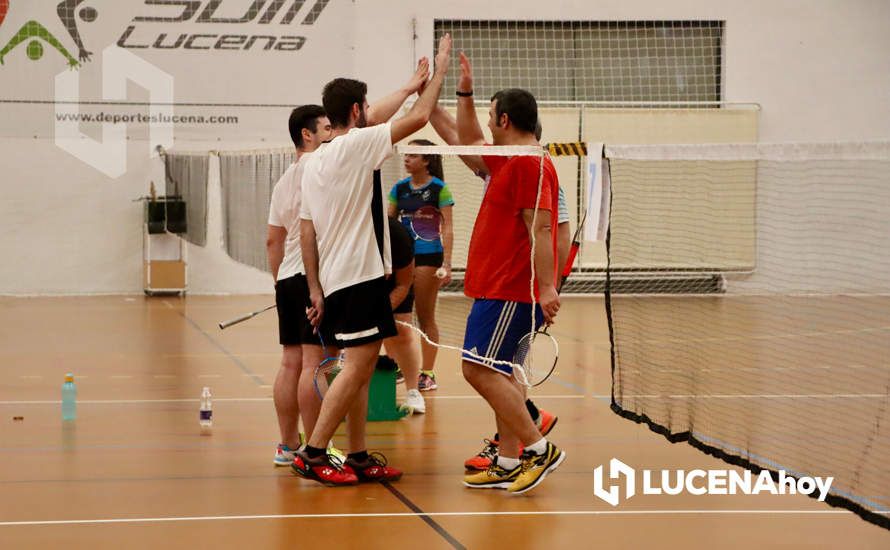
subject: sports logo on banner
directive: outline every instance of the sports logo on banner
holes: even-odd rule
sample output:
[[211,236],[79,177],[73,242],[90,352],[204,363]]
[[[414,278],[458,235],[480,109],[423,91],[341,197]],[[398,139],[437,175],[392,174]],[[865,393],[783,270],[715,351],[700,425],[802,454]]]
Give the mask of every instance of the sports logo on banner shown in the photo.
[[[120,30],[117,45],[125,49],[186,50],[195,52],[204,50],[247,51],[253,50],[286,52],[300,50],[308,39],[304,36],[292,34],[290,27],[297,22],[303,28],[314,25],[325,10],[331,0],[315,0],[307,10],[305,0],[254,0],[246,7],[238,0],[144,0],[142,6],[126,27]],[[4,58],[22,46],[26,56],[33,61],[41,60],[47,51],[55,51],[74,69],[91,60],[92,53],[85,44],[82,24],[93,23],[99,18],[99,10],[93,4],[103,4],[103,0],[63,0],[56,5],[54,10],[23,22],[16,32],[5,41],[0,54],[0,65],[4,64]],[[26,0],[0,0],[0,29],[13,2],[22,2]],[[50,28],[56,26],[56,18],[67,34],[53,33]],[[119,9],[123,2],[114,2]]]
[[[296,51],[301,49],[307,40],[305,36],[292,35],[287,28],[298,21],[301,26],[312,26],[329,4],[329,0],[316,0],[307,13],[303,8],[308,3],[304,0],[254,0],[244,9],[243,2],[236,6],[229,0],[229,5],[224,5],[223,0],[190,0],[183,1],[145,0],[145,13],[135,16],[123,32],[117,43],[119,47],[133,49],[248,51],[252,49],[270,51]],[[302,12],[306,14],[302,17],[297,17]]]
[[[83,62],[89,61],[92,53],[86,49],[80,31],[79,23],[93,23],[98,17],[97,8],[90,6],[79,7],[86,0],[64,0],[58,3],[55,13],[68,35],[60,38],[55,35],[38,19],[28,19],[5,44],[0,52],[0,65],[4,64],[4,58],[20,46],[24,46],[26,56],[34,62],[42,59],[47,49],[54,50],[67,60],[69,66],[76,68]],[[0,0],[0,29],[10,8],[10,0]],[[70,37],[69,47],[76,47],[77,58],[71,53],[65,43]]]
[[[2,102],[17,105],[0,124],[0,135],[20,135],[53,140],[58,147],[110,177],[118,177],[127,171],[127,142],[148,141],[145,151],[172,147],[174,137],[191,140],[258,139],[287,139],[286,126],[281,123],[291,105],[317,100],[320,85],[352,62],[354,51],[351,37],[353,5],[349,0],[60,0],[0,0],[0,79],[4,87]],[[290,70],[281,71],[283,60]]]

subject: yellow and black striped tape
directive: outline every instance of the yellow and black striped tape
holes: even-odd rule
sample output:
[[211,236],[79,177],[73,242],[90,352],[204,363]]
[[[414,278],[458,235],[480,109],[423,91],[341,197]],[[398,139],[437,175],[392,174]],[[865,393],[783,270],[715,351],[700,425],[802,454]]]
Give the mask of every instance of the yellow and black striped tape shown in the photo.
[[587,146],[585,142],[569,142],[567,143],[551,143],[546,145],[546,148],[549,152],[551,156],[587,156]]

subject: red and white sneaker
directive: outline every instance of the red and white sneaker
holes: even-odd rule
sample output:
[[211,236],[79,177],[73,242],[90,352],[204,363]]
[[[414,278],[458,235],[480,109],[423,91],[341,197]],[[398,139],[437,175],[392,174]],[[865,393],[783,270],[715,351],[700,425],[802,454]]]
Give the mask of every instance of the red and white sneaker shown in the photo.
[[304,450],[294,451],[295,456],[291,466],[293,471],[302,477],[319,482],[327,486],[356,485],[359,480],[355,472],[341,464],[327,453],[311,460]]
[[348,467],[352,469],[360,481],[396,481],[402,477],[403,472],[397,469],[387,466],[387,461],[384,455],[378,452],[373,452],[368,455],[368,459],[362,463],[348,457],[343,467]]
[[491,466],[498,455],[498,441],[493,439],[484,439],[485,446],[478,454],[466,460],[464,465],[466,470],[485,471]]

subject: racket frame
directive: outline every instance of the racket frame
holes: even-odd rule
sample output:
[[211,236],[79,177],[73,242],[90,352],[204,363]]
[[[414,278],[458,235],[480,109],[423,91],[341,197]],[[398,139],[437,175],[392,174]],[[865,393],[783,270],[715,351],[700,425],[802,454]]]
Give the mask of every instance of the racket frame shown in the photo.
[[[543,329],[528,333],[519,340],[520,344],[525,340],[529,340],[526,358],[522,361],[514,354],[513,362],[522,370],[522,374],[518,376],[516,366],[513,367],[513,377],[521,384],[526,387],[536,387],[546,382],[555,370],[559,357],[559,346],[557,341],[553,336],[548,333],[549,325],[545,325]],[[530,357],[534,340],[541,336],[546,336],[552,345],[555,352],[553,361],[546,374],[539,381],[531,382],[529,374],[525,368],[526,363],[530,360]]]
[[250,319],[264,312],[277,307],[278,306],[274,304],[264,308],[247,314],[242,316],[218,323],[218,327],[222,330]]
[[[427,242],[433,242],[441,238],[441,231],[442,217],[441,210],[431,205],[426,205],[414,211],[409,218],[409,223],[414,236],[415,240],[421,240]],[[421,232],[418,232],[415,226],[414,219],[415,221],[414,215],[422,210],[425,211],[431,211],[435,212],[435,218],[438,222],[436,236],[431,238],[428,238],[421,236]]]
[[[320,341],[324,357],[320,363],[315,367],[313,378],[313,384],[318,395],[322,400],[327,392],[330,382],[328,378],[330,375],[338,373],[341,367],[340,364],[341,356],[330,356],[320,332],[317,333]],[[324,391],[319,381],[320,377],[324,377]]]

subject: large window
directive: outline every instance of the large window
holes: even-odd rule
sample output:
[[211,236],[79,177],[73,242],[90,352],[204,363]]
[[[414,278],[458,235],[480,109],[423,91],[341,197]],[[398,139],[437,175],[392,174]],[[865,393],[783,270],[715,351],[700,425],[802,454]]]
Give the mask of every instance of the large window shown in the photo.
[[[539,101],[701,102],[722,100],[721,79],[723,21],[633,21],[629,22],[551,21],[496,21],[436,20],[435,25],[436,41],[445,31],[452,34],[456,49],[465,51],[473,62],[477,97],[489,97],[497,90],[508,87],[520,87],[532,91]],[[456,56],[446,83],[446,90],[455,90],[459,73]]]

